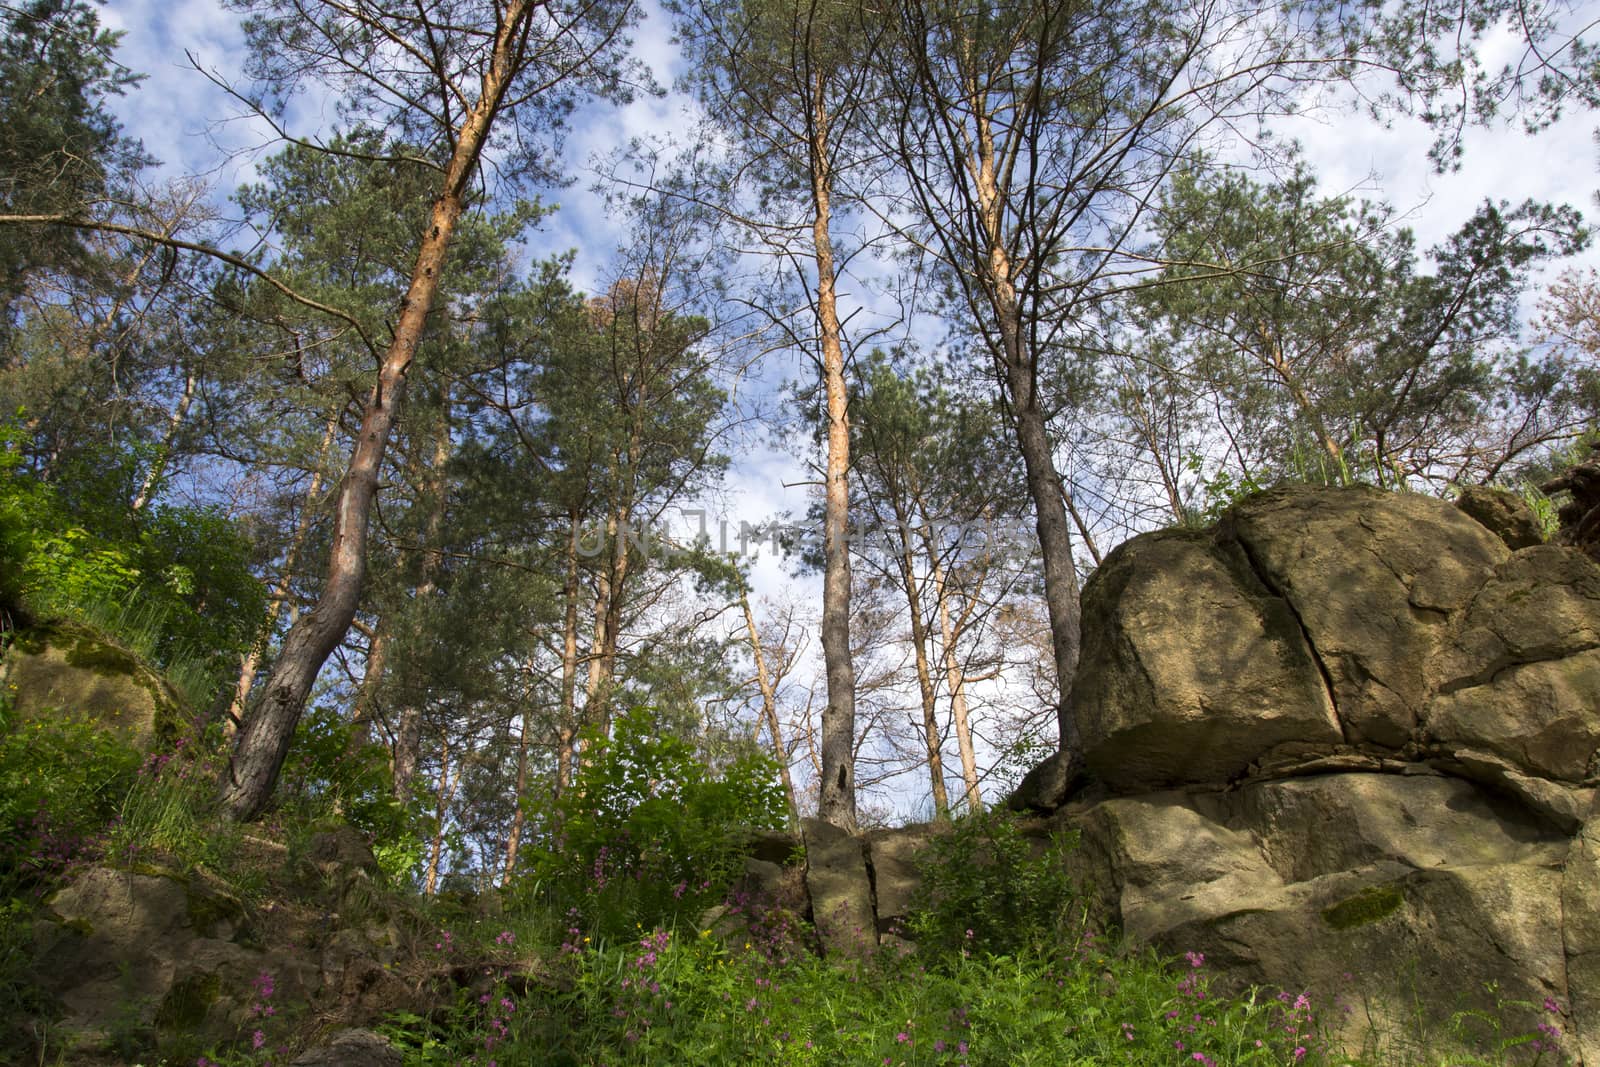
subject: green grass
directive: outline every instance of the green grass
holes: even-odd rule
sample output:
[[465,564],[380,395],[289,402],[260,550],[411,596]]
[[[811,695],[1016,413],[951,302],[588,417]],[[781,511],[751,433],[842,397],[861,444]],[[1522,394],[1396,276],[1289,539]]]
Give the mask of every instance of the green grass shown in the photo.
[[[1342,1006],[1258,991],[1231,998],[1214,994],[1203,958],[1164,960],[1148,952],[1125,952],[1086,937],[1067,953],[960,954],[935,962],[926,953],[883,951],[869,961],[842,965],[803,955],[775,964],[758,943],[726,945],[693,931],[654,931],[625,946],[567,945],[557,956],[557,973],[530,987],[516,978],[517,966],[501,962],[502,981],[490,989],[468,991],[440,1018],[395,1014],[383,1029],[413,1065],[536,1063],[588,1067],[629,1067],[669,1063],[709,1065],[781,1064],[787,1067],[882,1064],[886,1067],[1082,1067],[1207,1064],[1235,1067],[1428,1067],[1562,1062],[1524,1040],[1499,1037],[1478,1058],[1432,1052],[1426,1035],[1406,1041],[1374,1037],[1365,1056],[1348,1056],[1324,1040],[1323,1016]],[[441,953],[461,950],[460,942],[441,942]]]
[[50,596],[41,591],[34,591],[22,597],[27,613],[36,618],[78,622],[102,632],[126,649],[147,666],[161,674],[190,709],[202,710],[208,707],[223,683],[214,658],[182,646],[172,648],[168,639],[171,609],[135,595],[116,600],[95,598]]

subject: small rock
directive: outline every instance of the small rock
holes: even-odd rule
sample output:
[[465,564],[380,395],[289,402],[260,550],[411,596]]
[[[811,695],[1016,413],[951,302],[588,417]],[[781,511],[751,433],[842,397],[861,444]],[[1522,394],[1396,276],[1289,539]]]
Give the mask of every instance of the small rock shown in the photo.
[[1540,544],[1544,541],[1540,525],[1531,508],[1520,496],[1505,489],[1489,486],[1471,486],[1462,490],[1456,501],[1456,506],[1500,538],[1512,551]]
[[327,1044],[306,1051],[293,1061],[292,1067],[402,1067],[403,1059],[400,1052],[392,1047],[385,1038],[369,1030],[352,1029],[336,1033]]

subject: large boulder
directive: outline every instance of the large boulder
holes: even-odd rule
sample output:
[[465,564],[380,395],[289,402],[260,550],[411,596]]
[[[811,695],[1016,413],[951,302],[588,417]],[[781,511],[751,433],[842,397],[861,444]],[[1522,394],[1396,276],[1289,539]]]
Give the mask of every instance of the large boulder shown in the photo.
[[1434,684],[1442,693],[1490,682],[1507,667],[1559,659],[1600,647],[1600,568],[1578,551],[1563,546],[1543,545],[1517,551],[1494,569],[1452,623],[1449,636],[1430,670]]
[[1057,825],[1082,835],[1070,865],[1092,885],[1104,915],[1135,942],[1204,955],[1225,983],[1307,991],[1327,1009],[1340,997],[1353,1013],[1322,1012],[1356,1046],[1370,1018],[1392,1033],[1410,1029],[1414,1006],[1437,1035],[1481,1008],[1520,1033],[1553,1022],[1574,1037],[1566,1050],[1600,1067],[1600,593],[1600,567],[1577,549],[1536,543],[1504,494],[1467,494],[1460,508],[1420,496],[1300,487],[1272,491],[1241,502],[1215,528],[1141,535],[1112,553],[1083,588],[1084,650],[1073,692],[1088,763],[1100,784],[1075,796],[1043,788],[1062,758],[1035,776],[1028,807],[1057,807]]
[[1522,497],[1505,489],[1489,486],[1470,486],[1462,490],[1456,499],[1456,506],[1488,529],[1514,550],[1542,544],[1544,540],[1542,527],[1532,509]]
[[1290,606],[1254,580],[1241,556],[1223,552],[1209,533],[1167,531],[1134,539],[1107,556],[1083,592],[1083,667],[1073,691],[1089,767],[1101,780],[1118,789],[1157,789],[1177,783],[1227,781],[1241,774],[1258,756],[1283,742],[1306,740],[1333,745],[1343,740],[1335,710]]
[[870,954],[878,945],[877,920],[865,839],[818,819],[803,819],[802,830],[806,857],[805,876],[813,922],[826,955],[858,958]]
[[80,717],[121,734],[128,743],[142,750],[177,737],[185,724],[182,700],[161,675],[147,667],[139,658],[94,629],[76,624],[61,623],[38,626],[16,632],[0,663],[0,682],[10,694],[16,714],[25,719],[65,716]]
[[128,1056],[131,1049],[224,1046],[264,1026],[263,1020],[291,1005],[315,1004],[324,1017],[368,1026],[396,1009],[418,1009],[421,990],[392,970],[407,939],[392,920],[351,910],[332,911],[272,903],[252,909],[200,874],[87,866],[51,898],[33,926],[33,978],[60,1008],[51,1033],[70,1053],[66,1062],[102,1062],[103,1056]]
[[[1466,781],[1430,774],[1403,775],[1354,773],[1254,783],[1226,793],[1171,792],[1107,800],[1058,817],[1082,836],[1076,864],[1098,889],[1105,916],[1136,943],[1204,955],[1224,983],[1238,989],[1251,984],[1308,993],[1324,1009],[1338,996],[1367,998],[1383,1025],[1394,1029],[1409,1020],[1382,1014],[1400,1005],[1420,1006],[1430,1022],[1441,1027],[1462,1007],[1497,1008],[1483,983],[1498,982],[1500,997],[1541,1005],[1546,997],[1565,1003],[1569,991],[1562,925],[1563,863],[1569,840],[1520,810]],[[1354,1042],[1368,1021],[1323,1013]],[[1531,1027],[1539,1021],[1537,1006],[1511,1020]]]
[[[1519,774],[1576,785],[1593,783],[1600,725],[1600,568],[1572,548],[1539,544],[1512,552],[1485,527],[1442,501],[1411,495],[1301,487],[1260,494],[1238,506],[1215,528],[1158,532],[1134,538],[1109,555],[1083,589],[1083,658],[1073,692],[1087,766],[1113,793],[1235,781],[1286,759],[1436,756],[1470,752],[1508,760]],[[1060,803],[1063,790],[1037,787],[1049,779],[1044,766],[1020,804],[1037,809]]]
[[1352,742],[1398,749],[1410,741],[1431,697],[1426,668],[1443,635],[1448,616],[1465,605],[1510,552],[1504,543],[1464,513],[1437,499],[1365,489],[1330,490],[1299,487],[1266,492],[1236,507],[1225,519],[1219,536],[1237,541],[1264,585],[1289,603],[1328,682],[1345,737]]
[[867,850],[872,880],[876,931],[880,939],[889,936],[903,936],[914,909],[921,880],[917,859],[930,840],[933,831],[927,827],[913,826],[893,831],[881,831],[868,835]]
[[180,875],[90,867],[49,901],[50,917],[34,925],[35,971],[65,1010],[64,1025],[81,1048],[94,1049],[116,1039],[155,1043],[164,1034],[184,1034],[215,1043],[233,1039],[245,1021],[253,981],[267,971],[281,987],[303,995],[314,983],[314,966],[293,956],[272,957],[239,943],[252,940],[239,902]]

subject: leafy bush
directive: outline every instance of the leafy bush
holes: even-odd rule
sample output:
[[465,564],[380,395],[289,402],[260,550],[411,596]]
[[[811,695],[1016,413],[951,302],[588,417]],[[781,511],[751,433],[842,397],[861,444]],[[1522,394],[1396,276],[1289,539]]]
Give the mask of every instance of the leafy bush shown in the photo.
[[118,736],[85,720],[66,716],[20,720],[13,715],[9,700],[0,698],[0,898],[34,899],[74,862],[97,849],[102,833],[116,815],[140,765],[140,756]]
[[385,748],[373,745],[352,749],[350,725],[332,708],[317,706],[302,715],[286,762],[280,776],[275,795],[281,812],[303,826],[311,826],[337,819],[366,834],[382,869],[396,883],[402,882],[416,867],[421,858],[429,820],[420,798],[404,804],[395,797]]
[[947,832],[937,834],[917,858],[921,880],[913,906],[911,932],[919,944],[937,952],[1011,954],[1030,947],[1044,948],[1061,942],[1063,932],[1073,928],[1082,913],[1080,895],[1065,869],[1065,854],[1077,845],[1075,835],[1054,835],[1038,854],[1019,826],[1016,817],[1004,810],[970,814],[958,820]]
[[100,485],[120,467],[115,454],[100,455],[100,470],[83,460],[56,482],[45,482],[23,471],[21,453],[7,445],[16,437],[16,428],[0,425],[0,609],[28,608],[33,614],[76,618],[103,627],[159,667],[200,660],[217,669],[255,643],[265,617],[266,590],[249,570],[249,545],[233,523],[215,508],[157,507],[134,512],[116,487]]
[[543,848],[529,848],[525,883],[538,887],[548,900],[572,911],[592,935],[605,938],[630,937],[636,929],[671,923],[679,916],[695,916],[720,899],[740,866],[746,832],[783,826],[787,809],[775,762],[765,755],[744,755],[717,771],[704,764],[686,742],[668,735],[657,736],[652,714],[637,709],[620,717],[603,754],[582,769],[573,788],[549,810],[535,815],[546,835]]

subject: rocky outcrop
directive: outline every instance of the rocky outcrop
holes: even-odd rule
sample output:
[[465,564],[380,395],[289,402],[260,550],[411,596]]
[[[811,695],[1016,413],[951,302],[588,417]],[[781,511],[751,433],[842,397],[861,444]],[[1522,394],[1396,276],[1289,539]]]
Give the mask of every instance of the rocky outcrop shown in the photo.
[[[1370,1030],[1414,1034],[1419,1010],[1437,1042],[1461,1013],[1482,1010],[1516,1032],[1531,1033],[1557,1009],[1567,1054],[1600,1067],[1600,817],[1595,778],[1600,736],[1600,569],[1573,548],[1525,543],[1506,500],[1490,511],[1368,489],[1270,491],[1241,504],[1212,529],[1166,531],[1135,538],[1108,556],[1083,589],[1083,657],[1073,697],[1094,782],[1078,791],[1059,755],[1029,774],[1010,804],[1037,813],[1032,833],[1077,832],[1067,863],[1095,897],[1101,918],[1137,944],[1201,954],[1223,983],[1306,993],[1324,1021],[1358,1048]],[[922,826],[853,836],[809,820],[803,827],[806,891],[826,954],[853,956],[898,938],[917,891],[916,855],[934,831]]]
[[[1073,693],[1089,768],[1111,792],[1129,794],[1188,785],[1221,785],[1331,759],[1381,769],[1383,761],[1430,765],[1493,785],[1519,774],[1571,795],[1570,810],[1586,808],[1600,726],[1600,568],[1570,548],[1539,544],[1515,550],[1464,511],[1436,499],[1367,490],[1288,489],[1261,494],[1230,511],[1218,526],[1200,531],[1165,531],[1135,538],[1111,553],[1084,588],[1082,668]],[[1541,787],[1501,786],[1507,792],[1533,793]],[[1504,772],[1489,772],[1484,760],[1504,763]],[[1036,809],[1065,797],[1036,797]]]
[[1376,491],[1299,488],[1264,493],[1237,506],[1214,528],[1139,536],[1113,552],[1084,586],[1084,652],[1073,696],[1098,794],[1048,795],[1049,774],[1036,775],[1028,804],[1082,835],[1073,863],[1098,892],[1104,915],[1138,943],[1201,953],[1236,983],[1309,991],[1329,1008],[1337,996],[1359,1010],[1329,1015],[1356,1041],[1369,1021],[1400,1030],[1409,1020],[1383,1017],[1388,1005],[1420,1005],[1437,1025],[1469,1008],[1509,1014],[1508,1024],[1532,1032],[1551,1002],[1564,1013],[1570,1051],[1600,1065],[1600,820],[1594,801],[1600,736],[1600,568],[1573,548],[1535,543],[1504,497],[1468,493],[1461,505]]
[[[279,1005],[313,1003],[327,1016],[371,1024],[396,1007],[419,1007],[418,992],[390,970],[407,938],[394,920],[369,908],[371,896],[359,893],[374,871],[370,851],[346,828],[314,835],[298,861],[290,864],[306,882],[306,901],[319,906],[251,908],[195,873],[87,867],[51,898],[33,929],[33,973],[61,1013],[53,1029],[66,1043],[67,1062],[99,1062],[96,1057],[121,1047],[153,1048],[177,1037],[203,1048],[233,1042],[259,1028]],[[375,1049],[366,1059],[341,1059],[337,1040],[319,1063],[386,1062]]]
[[[1073,693],[1090,769],[1104,782],[1123,789],[1159,788],[1186,781],[1226,781],[1244,772],[1252,761],[1278,744],[1304,738],[1332,746],[1343,740],[1335,710],[1291,608],[1255,580],[1244,558],[1218,552],[1207,537],[1185,531],[1169,531],[1135,540],[1106,559],[1084,593],[1082,662],[1098,668],[1081,672]],[[1196,615],[1205,619],[1205,627],[1189,625]]]
[[1544,542],[1541,524],[1532,509],[1523,498],[1508,490],[1490,486],[1470,486],[1463,489],[1455,500],[1456,506],[1497,536],[1512,550],[1535,546]]
[[23,719],[65,715],[85,718],[102,728],[115,731],[136,748],[147,749],[158,741],[170,741],[177,737],[185,724],[181,699],[162,676],[93,628],[61,622],[15,631],[0,663],[0,684],[10,693],[16,713]]

